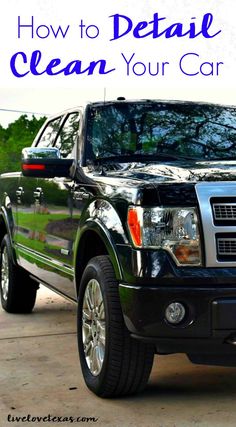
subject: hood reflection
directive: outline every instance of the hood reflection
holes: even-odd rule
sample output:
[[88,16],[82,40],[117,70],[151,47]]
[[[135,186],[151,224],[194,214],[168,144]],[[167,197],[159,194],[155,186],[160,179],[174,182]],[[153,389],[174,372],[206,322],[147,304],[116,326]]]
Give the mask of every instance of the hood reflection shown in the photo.
[[178,160],[178,161],[143,163],[115,163],[105,164],[104,171],[107,177],[126,179],[139,180],[155,183],[172,182],[188,182],[211,181],[232,181],[236,180],[236,160],[224,161],[205,161]]

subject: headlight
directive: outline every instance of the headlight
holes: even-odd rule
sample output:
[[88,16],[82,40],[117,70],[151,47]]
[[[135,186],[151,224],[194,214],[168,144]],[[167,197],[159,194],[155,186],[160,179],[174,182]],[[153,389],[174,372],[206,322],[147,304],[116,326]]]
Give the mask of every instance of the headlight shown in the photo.
[[128,224],[130,233],[134,246],[141,248],[161,248],[168,251],[179,265],[201,265],[201,251],[197,213],[196,208],[163,208],[157,207],[153,208],[131,207],[128,212]]

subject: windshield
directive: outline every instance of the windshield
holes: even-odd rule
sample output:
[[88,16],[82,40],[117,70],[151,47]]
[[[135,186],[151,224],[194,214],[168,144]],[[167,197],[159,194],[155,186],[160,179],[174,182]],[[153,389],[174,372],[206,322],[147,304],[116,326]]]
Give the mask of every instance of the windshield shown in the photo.
[[205,104],[183,103],[166,103],[147,101],[145,102],[129,102],[111,103],[89,107],[87,140],[88,144],[87,158],[92,160],[99,159],[104,159],[120,156],[122,161],[133,155],[142,161],[142,157],[164,155],[184,156],[199,160],[236,159],[236,108]]

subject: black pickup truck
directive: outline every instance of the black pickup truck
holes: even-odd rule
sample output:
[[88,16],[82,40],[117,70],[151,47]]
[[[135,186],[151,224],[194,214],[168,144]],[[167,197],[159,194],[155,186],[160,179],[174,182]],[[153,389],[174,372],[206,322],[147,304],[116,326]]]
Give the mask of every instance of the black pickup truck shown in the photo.
[[197,363],[236,366],[236,111],[233,107],[191,102],[143,100],[130,101],[120,98],[112,102],[97,102],[59,114],[46,121],[30,148],[24,148],[22,155],[22,171],[2,174],[0,180],[0,229],[1,251],[0,282],[2,307],[7,311],[15,313],[29,312],[33,309],[39,282],[78,304],[78,345],[82,370],[86,384],[97,395],[107,397],[130,394],[142,390],[148,381],[154,354],[186,353],[192,362]]

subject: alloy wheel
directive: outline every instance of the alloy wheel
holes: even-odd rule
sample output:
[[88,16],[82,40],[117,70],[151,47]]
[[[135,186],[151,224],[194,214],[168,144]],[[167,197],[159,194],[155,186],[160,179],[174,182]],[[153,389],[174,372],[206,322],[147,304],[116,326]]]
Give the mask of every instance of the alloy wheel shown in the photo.
[[9,265],[8,258],[7,249],[5,246],[2,253],[1,272],[1,280],[2,296],[5,301],[7,300],[8,293],[9,289]]
[[99,375],[102,369],[105,353],[106,335],[104,302],[99,282],[95,279],[91,279],[87,284],[83,300],[82,315],[82,333],[83,345],[86,362],[91,373],[95,376]]

